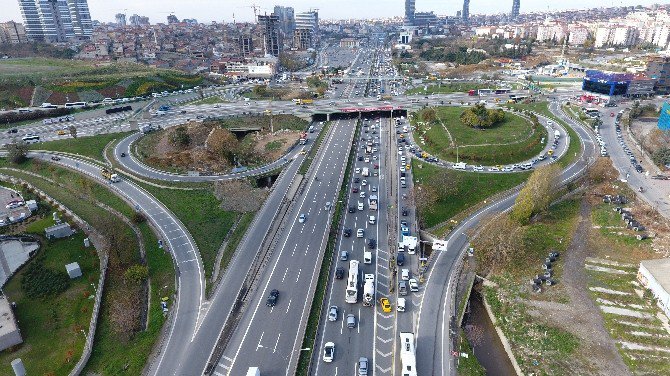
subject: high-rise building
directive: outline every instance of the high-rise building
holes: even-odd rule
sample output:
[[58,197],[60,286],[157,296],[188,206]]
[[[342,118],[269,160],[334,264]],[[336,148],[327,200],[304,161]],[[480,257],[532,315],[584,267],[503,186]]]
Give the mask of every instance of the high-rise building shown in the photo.
[[254,49],[253,44],[253,40],[251,34],[248,34],[244,33],[240,35],[238,39],[239,43],[240,51],[243,56],[248,56],[252,54]]
[[167,16],[167,20],[168,24],[176,24],[180,23],[179,19],[173,14],[171,14]]
[[470,0],[464,0],[463,5],[462,14],[461,12],[462,19],[464,22],[468,22],[469,20],[469,6]]
[[405,0],[405,24],[410,26],[414,25],[415,9],[415,0]]
[[93,31],[92,22],[88,5],[86,0],[67,0],[68,7],[74,33],[75,36],[81,38],[90,39]]
[[90,14],[88,9],[87,0],[19,0],[19,5],[25,25],[26,34],[28,39],[32,41],[57,42],[62,42],[72,37],[83,38],[89,38],[92,34],[92,24]]
[[126,15],[121,13],[119,13],[115,15],[115,18],[117,26],[123,27],[127,25],[126,19]]
[[[318,12],[314,10],[309,10],[311,11],[296,14],[295,17],[294,46],[300,49],[304,49],[314,47],[318,40],[319,35]],[[299,43],[295,43],[297,40]]]
[[278,56],[283,47],[281,32],[279,26],[279,18],[273,14],[269,15],[258,15],[258,23],[260,27],[260,35],[263,45],[263,50],[264,54],[269,55]]
[[273,14],[278,17],[281,31],[285,37],[291,37],[295,29],[295,17],[294,8],[290,7],[279,6],[275,6]]
[[8,43],[12,44],[23,43],[27,42],[26,32],[23,24],[17,23],[13,21],[9,21],[4,23],[0,23],[0,43]]
[[513,2],[511,14],[511,18],[512,20],[516,19],[519,15],[520,11],[520,0],[513,0]]
[[149,25],[149,18],[144,16],[140,16],[136,14],[133,14],[129,19],[130,23],[132,26],[136,26]]

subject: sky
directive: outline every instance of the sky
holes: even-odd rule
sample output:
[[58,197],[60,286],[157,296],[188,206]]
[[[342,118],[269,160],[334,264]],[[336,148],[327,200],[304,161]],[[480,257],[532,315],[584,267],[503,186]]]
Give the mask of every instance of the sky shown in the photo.
[[[401,16],[404,14],[404,0],[190,0],[186,1],[182,0],[88,0],[92,18],[104,22],[113,22],[115,13],[137,14],[149,17],[151,23],[166,23],[166,18],[172,11],[179,19],[194,18],[201,22],[222,21],[229,22],[233,20],[233,13],[237,22],[253,21],[253,10],[249,5],[256,4],[261,8],[260,12],[271,13],[274,5],[292,6],[297,13],[317,7],[321,19],[367,18]],[[585,4],[589,7],[633,5],[652,5],[660,0],[591,0],[586,3],[582,0],[561,0],[559,4],[547,6],[547,0],[521,0],[521,12],[584,8]],[[462,0],[416,0],[416,11],[433,11],[439,15],[454,15],[462,6]],[[470,14],[490,14],[511,11],[512,0],[470,0]],[[0,0],[0,21],[22,21],[17,0]]]

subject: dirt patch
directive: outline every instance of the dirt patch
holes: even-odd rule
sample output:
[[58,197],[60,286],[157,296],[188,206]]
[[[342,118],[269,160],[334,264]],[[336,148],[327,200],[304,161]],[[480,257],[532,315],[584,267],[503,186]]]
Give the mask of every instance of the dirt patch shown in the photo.
[[221,208],[227,211],[232,211],[244,213],[258,211],[269,193],[268,189],[262,188],[255,188],[245,179],[239,180],[216,182],[214,193],[217,199],[221,200]]
[[568,303],[563,303],[531,300],[526,303],[535,309],[529,313],[537,317],[542,317],[579,337],[584,349],[589,349],[588,359],[596,374],[621,375],[631,374],[618,352],[614,341],[610,336],[606,329],[598,307],[594,304],[589,295],[587,287],[587,277],[583,267],[586,257],[590,255],[590,249],[587,244],[590,228],[590,212],[591,207],[587,200],[582,200],[579,222],[569,247],[565,255],[564,266],[561,282],[563,288],[568,299]]

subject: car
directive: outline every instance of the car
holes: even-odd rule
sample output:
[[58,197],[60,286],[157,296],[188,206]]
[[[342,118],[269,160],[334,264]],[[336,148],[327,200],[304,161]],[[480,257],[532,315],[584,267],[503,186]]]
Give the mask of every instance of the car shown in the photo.
[[351,313],[347,315],[347,328],[352,329],[356,327],[356,315],[355,317],[353,313]]
[[362,173],[361,172],[361,168],[360,167],[356,167],[355,169],[355,173],[358,174]]
[[348,208],[349,213],[355,213],[356,209],[356,207],[352,205],[351,204]]
[[360,178],[356,177],[355,177],[353,181],[355,182],[353,183],[357,183],[356,184],[360,182]]
[[635,170],[639,173],[643,172],[643,169],[641,165],[638,164],[635,166]]
[[361,186],[367,186],[367,180],[364,179],[363,181],[362,179]]
[[57,135],[66,135],[67,133],[66,131],[61,129],[62,130],[58,130],[57,133],[56,131]]
[[403,266],[405,259],[404,253],[398,253],[397,255],[396,262],[398,266]]
[[266,302],[266,305],[269,307],[273,307],[275,306],[279,296],[279,292],[277,289],[273,289],[270,293],[270,294]]
[[334,358],[335,350],[335,346],[333,342],[327,342],[324,346],[324,350],[323,361],[327,363],[333,362]]
[[331,209],[331,204],[332,206],[331,202],[326,202],[325,206],[325,210],[328,211]]
[[346,237],[350,237],[351,235],[352,230],[349,228],[344,228],[343,235]]
[[408,209],[404,207],[403,207],[401,212],[402,216],[407,216],[408,214]]
[[300,213],[299,219],[299,223],[304,223],[306,220],[306,216],[303,212],[301,215]]
[[489,167],[489,172],[497,172],[501,170],[497,167],[491,167],[490,169]]
[[332,306],[329,308],[328,317],[328,321],[335,322],[333,321],[337,321],[338,315],[338,307],[336,306]]
[[357,193],[359,192],[359,188],[356,186],[355,185],[352,189],[352,193]]
[[365,233],[364,229],[360,228],[357,231],[357,238],[363,238]]
[[347,261],[348,259],[348,251],[344,250],[346,251],[341,251],[340,254],[340,260],[343,261]]
[[363,156],[358,156],[357,160],[359,161],[363,161],[364,160]]
[[376,240],[373,238],[369,238],[367,242],[367,244],[370,249],[374,249],[376,245]]
[[13,202],[9,202],[6,206],[7,209],[15,209],[24,205],[24,202],[22,201],[11,201]]
[[336,270],[335,275],[336,279],[343,279],[345,272],[344,268],[342,267],[337,267]]
[[122,157],[126,157],[126,153],[124,152],[123,152],[119,155]]
[[13,128],[9,130],[6,132],[10,134],[14,133],[18,133],[18,129],[17,128]]
[[419,290],[419,285],[417,280],[413,278],[412,278],[408,280],[409,286],[411,292],[418,292]]
[[56,155],[52,155],[54,156],[51,156],[51,160],[54,161],[59,161],[62,159],[58,156]]
[[366,197],[366,193],[365,191],[361,191],[359,195],[359,198],[364,198]]
[[168,307],[167,302],[163,301],[161,303],[162,311],[165,313],[169,312],[168,311]]
[[383,312],[387,313],[391,312],[391,304],[388,298],[383,297],[381,298],[380,299],[380,304]]
[[360,357],[358,363],[358,376],[367,376],[368,374],[368,359],[364,357]]
[[410,278],[410,274],[409,269],[404,268],[406,269],[401,269],[401,279],[404,280],[409,280]]

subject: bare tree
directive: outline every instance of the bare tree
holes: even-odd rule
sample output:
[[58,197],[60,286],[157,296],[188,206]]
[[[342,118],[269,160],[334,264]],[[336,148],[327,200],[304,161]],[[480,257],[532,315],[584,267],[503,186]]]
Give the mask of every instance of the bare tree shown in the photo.
[[480,267],[487,272],[499,267],[503,267],[522,251],[523,237],[523,227],[519,225],[516,221],[512,220],[509,215],[503,214],[498,216],[484,221],[472,243],[476,251],[475,254]]

